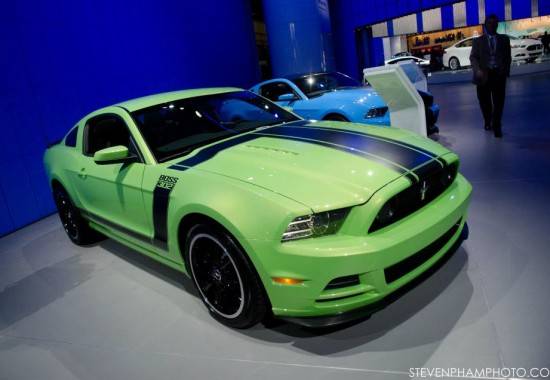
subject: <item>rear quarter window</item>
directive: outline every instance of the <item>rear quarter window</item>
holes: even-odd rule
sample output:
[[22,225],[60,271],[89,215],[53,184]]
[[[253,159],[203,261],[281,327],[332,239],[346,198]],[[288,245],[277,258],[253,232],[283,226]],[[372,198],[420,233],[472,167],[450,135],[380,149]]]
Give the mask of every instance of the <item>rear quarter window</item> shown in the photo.
[[65,139],[65,145],[68,147],[76,147],[77,138],[78,128],[76,125],[67,135]]

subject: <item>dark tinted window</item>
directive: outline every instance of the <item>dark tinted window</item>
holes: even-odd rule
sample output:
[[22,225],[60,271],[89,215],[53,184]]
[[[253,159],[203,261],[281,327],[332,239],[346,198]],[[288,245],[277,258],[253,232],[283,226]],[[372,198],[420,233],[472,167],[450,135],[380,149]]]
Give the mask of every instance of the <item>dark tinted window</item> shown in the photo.
[[273,101],[277,101],[279,97],[284,94],[289,94],[287,93],[293,94],[298,97],[287,83],[283,82],[273,82],[265,85],[261,86],[260,90],[260,94],[265,97]]
[[129,132],[126,125],[122,119],[115,115],[100,115],[89,120],[86,126],[85,154],[92,155],[99,150],[114,146],[121,145],[131,148]]
[[178,100],[136,111],[132,115],[141,133],[156,159],[160,161],[165,161],[190,152],[194,149],[218,140],[237,135],[264,126],[278,124],[298,120],[295,116],[276,105],[248,91],[234,92],[202,96]]
[[67,135],[65,139],[65,145],[69,147],[76,147],[77,137],[78,131],[78,127],[74,127]]
[[458,44],[457,47],[471,47],[473,43],[473,39],[469,39],[467,40],[466,40]]
[[292,79],[292,82],[295,83],[306,96],[311,97],[319,96],[326,92],[332,91],[340,89],[351,88],[360,86],[360,83],[353,79],[343,74],[336,72],[332,73],[320,73],[305,75]]

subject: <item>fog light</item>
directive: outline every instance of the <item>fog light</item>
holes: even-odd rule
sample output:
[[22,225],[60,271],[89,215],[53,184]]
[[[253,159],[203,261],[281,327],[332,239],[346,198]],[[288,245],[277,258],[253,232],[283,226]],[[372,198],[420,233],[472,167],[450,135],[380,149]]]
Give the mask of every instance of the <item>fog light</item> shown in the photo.
[[304,282],[304,280],[297,279],[284,277],[273,277],[272,280],[277,283],[284,285],[296,285],[300,284]]

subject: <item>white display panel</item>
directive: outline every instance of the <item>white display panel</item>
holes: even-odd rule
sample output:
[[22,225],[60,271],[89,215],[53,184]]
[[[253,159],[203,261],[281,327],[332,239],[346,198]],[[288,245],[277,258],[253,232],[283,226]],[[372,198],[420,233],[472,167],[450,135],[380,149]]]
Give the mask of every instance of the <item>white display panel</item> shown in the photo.
[[417,90],[401,66],[396,66],[367,68],[363,70],[364,78],[377,92],[382,97],[389,108],[391,124],[394,127],[410,130],[423,136],[427,136],[427,130],[424,106],[422,99]]

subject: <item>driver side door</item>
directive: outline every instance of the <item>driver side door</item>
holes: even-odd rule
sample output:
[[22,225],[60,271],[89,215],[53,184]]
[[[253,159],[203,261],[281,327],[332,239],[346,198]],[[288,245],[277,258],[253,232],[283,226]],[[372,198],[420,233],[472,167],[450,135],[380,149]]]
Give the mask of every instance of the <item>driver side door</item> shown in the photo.
[[[91,117],[85,122],[83,134],[82,159],[74,180],[75,186],[84,211],[93,219],[108,227],[129,235],[150,236],[151,230],[145,212],[142,191],[142,184],[145,167],[141,154],[124,120],[124,116],[115,111]],[[130,156],[136,156],[132,160],[116,163],[99,163],[94,161],[94,155],[97,151],[120,144],[128,148]]]

